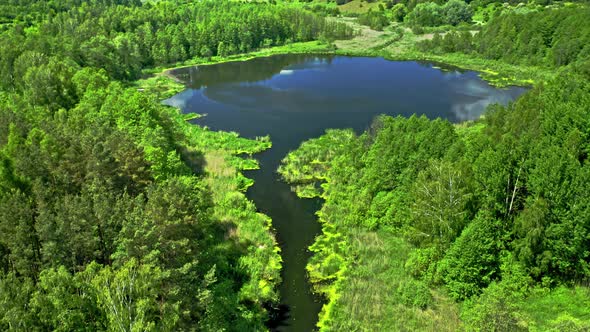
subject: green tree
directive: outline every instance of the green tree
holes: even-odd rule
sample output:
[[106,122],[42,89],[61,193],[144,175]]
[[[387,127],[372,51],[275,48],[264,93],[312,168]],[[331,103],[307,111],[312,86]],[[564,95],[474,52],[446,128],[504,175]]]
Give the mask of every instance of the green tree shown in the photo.
[[399,22],[403,22],[408,12],[406,6],[402,3],[396,3],[391,9],[392,16],[394,21]]
[[471,197],[471,190],[466,175],[455,165],[448,162],[435,160],[423,171],[419,173],[412,190],[412,196],[414,200],[412,206],[413,224],[418,232],[416,236],[423,243],[437,243],[447,247],[459,234],[471,216],[469,209]]
[[457,25],[463,22],[467,22],[471,21],[473,13],[470,6],[462,0],[451,0],[442,5],[442,12],[445,18],[445,24]]
[[99,270],[97,265],[87,267],[96,273],[91,282],[96,292],[99,308],[104,312],[108,322],[109,330],[126,331],[132,332],[141,331],[172,330],[178,320],[178,306],[161,301],[161,281],[167,274],[158,268],[148,264],[139,264],[135,259],[131,259],[118,269],[114,270],[110,267],[105,267]]
[[29,304],[30,298],[35,288],[35,284],[31,279],[25,278],[18,278],[14,273],[10,273],[0,279],[0,327],[4,330],[29,331],[38,329],[39,325],[34,314],[30,309]]
[[36,278],[40,270],[41,258],[40,247],[40,243],[35,230],[35,221],[36,215],[30,198],[19,190],[14,190],[9,193],[3,195],[0,199],[0,241],[6,249],[10,251],[9,258],[15,271],[20,274],[32,278]]
[[407,19],[411,24],[419,26],[438,26],[443,24],[444,16],[442,8],[438,4],[431,2],[417,4],[415,8],[408,14]]
[[448,289],[451,296],[458,300],[463,300],[478,294],[494,280],[499,276],[499,256],[502,245],[502,227],[501,222],[490,217],[485,212],[481,212],[475,218],[463,231],[460,236],[452,245],[439,265],[438,272]]
[[50,107],[49,108],[54,111],[60,108],[68,108],[73,106],[77,98],[75,89],[71,82],[71,79],[79,67],[69,59],[65,61],[52,57],[47,64],[43,64],[35,67],[29,67],[24,77],[23,82],[25,90],[24,94],[31,104]]
[[30,302],[30,306],[44,328],[56,331],[90,330],[99,331],[106,330],[106,320],[103,314],[98,307],[96,300],[96,295],[91,286],[85,278],[83,273],[72,275],[63,267],[60,267],[56,269],[47,269],[42,271],[35,291]]

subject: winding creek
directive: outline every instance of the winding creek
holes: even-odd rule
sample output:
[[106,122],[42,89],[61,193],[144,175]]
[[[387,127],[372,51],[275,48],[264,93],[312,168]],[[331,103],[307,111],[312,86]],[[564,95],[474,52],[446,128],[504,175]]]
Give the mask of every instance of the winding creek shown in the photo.
[[455,123],[478,118],[490,103],[507,103],[525,92],[526,88],[514,87],[498,90],[480,79],[475,72],[451,70],[441,71],[428,64],[413,62],[395,62],[377,58],[299,55],[281,55],[245,61],[178,69],[171,73],[188,84],[187,89],[166,101],[187,113],[194,112],[208,115],[193,121],[214,130],[235,131],[246,137],[270,135],[274,147],[256,156],[260,162],[260,169],[246,174],[256,182],[248,191],[247,196],[254,201],[259,210],[272,218],[283,257],[283,281],[280,291],[284,311],[282,317],[273,322],[272,330],[305,332],[313,330],[322,304],[311,292],[304,267],[309,256],[307,249],[321,229],[314,214],[321,206],[320,200],[300,200],[279,177],[276,171],[282,158],[291,150],[295,149],[305,140],[319,136],[328,128],[353,128],[359,133],[368,127],[375,116],[381,114],[409,116],[413,114],[423,114],[430,118],[443,117]]

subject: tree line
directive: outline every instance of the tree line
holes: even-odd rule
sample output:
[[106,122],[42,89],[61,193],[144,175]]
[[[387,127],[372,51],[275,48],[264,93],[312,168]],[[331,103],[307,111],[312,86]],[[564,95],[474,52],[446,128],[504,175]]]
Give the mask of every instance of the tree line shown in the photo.
[[[2,34],[2,64],[0,75],[4,88],[17,86],[26,74],[23,69],[47,64],[51,58],[59,59],[64,65],[73,66],[103,68],[112,79],[131,80],[138,78],[142,67],[171,64],[198,56],[205,57],[243,53],[259,48],[300,41],[307,41],[322,38],[339,38],[349,36],[353,33],[346,25],[329,22],[311,13],[286,5],[251,4],[247,5],[236,4],[229,1],[208,1],[196,3],[187,3],[172,1],[147,2],[144,6],[135,1],[125,1],[118,3],[96,1],[82,3],[64,11],[49,10],[41,20],[32,24],[18,23]],[[67,64],[63,59],[71,59]]]
[[487,58],[522,65],[550,67],[556,68],[569,65],[579,72],[587,74],[590,50],[590,27],[586,23],[590,18],[590,9],[586,6],[572,8],[546,8],[542,10],[522,14],[517,12],[507,12],[493,17],[479,32],[472,35],[467,32],[450,32],[443,36],[435,35],[434,39],[421,42],[419,49],[436,53],[448,53],[452,52],[471,53]]

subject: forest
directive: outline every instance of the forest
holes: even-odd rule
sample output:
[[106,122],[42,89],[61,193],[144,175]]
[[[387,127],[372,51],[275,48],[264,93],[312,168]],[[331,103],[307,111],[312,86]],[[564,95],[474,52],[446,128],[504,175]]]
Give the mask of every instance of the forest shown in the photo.
[[[331,298],[320,319],[321,330],[353,330],[366,328],[396,330],[407,328],[425,330],[442,323],[446,330],[460,329],[459,317],[467,330],[582,330],[588,327],[588,296],[590,220],[588,186],[588,111],[590,104],[590,86],[587,81],[571,74],[564,74],[554,81],[539,86],[508,107],[496,106],[489,109],[484,118],[472,123],[454,125],[445,120],[429,120],[425,117],[395,118],[384,116],[376,119],[369,130],[358,136],[350,130],[330,130],[322,137],[305,142],[286,157],[280,171],[286,180],[298,185],[297,189],[303,197],[321,196],[326,201],[318,214],[325,230],[310,249],[315,253],[307,268],[318,290]],[[458,312],[452,311],[444,296],[463,304]],[[388,308],[371,301],[388,292]]]
[[[584,2],[463,0],[437,1],[278,1],[2,0],[0,8],[0,330],[19,331],[268,331],[268,322],[280,302],[281,255],[270,221],[244,194],[252,182],[241,173],[259,167],[252,155],[272,147],[271,138],[243,139],[237,133],[217,132],[192,124],[176,109],[160,104],[161,94],[136,84],[150,73],[188,61],[220,60],[268,49],[378,56],[403,60],[434,60],[462,65],[505,84],[515,77],[534,84],[530,92],[507,106],[492,105],[480,120],[458,124],[422,117],[377,117],[367,131],[333,130],[306,142],[286,156],[278,172],[301,197],[324,199],[317,216],[323,228],[312,247],[307,272],[316,292],[326,299],[318,324],[319,331],[465,330],[470,331],[584,331],[590,329],[590,168],[590,7]],[[364,34],[366,26],[377,38]]]
[[20,331],[52,330],[167,331],[177,330],[232,331],[264,330],[269,311],[278,303],[276,286],[280,281],[281,257],[268,220],[243,194],[252,183],[240,171],[258,167],[255,159],[238,157],[270,148],[269,138],[246,140],[233,133],[217,133],[189,124],[177,110],[161,105],[155,94],[132,86],[144,69],[192,58],[231,54],[274,45],[325,38],[345,37],[352,31],[346,26],[290,6],[211,1],[192,3],[181,1],[3,1],[0,43],[0,255],[0,329]]
[[[588,175],[590,89],[589,8],[581,7],[515,11],[509,10],[491,17],[488,22],[475,32],[454,28],[417,42],[414,47],[427,54],[450,55],[460,53],[488,61],[555,70],[552,78],[536,84],[531,91],[508,106],[492,105],[480,120],[454,125],[445,120],[413,116],[409,118],[383,116],[375,119],[367,131],[359,133],[349,130],[329,130],[322,136],[305,142],[285,158],[279,172],[301,197],[320,197],[325,201],[318,214],[323,230],[310,249],[314,254],[306,267],[317,292],[329,299],[322,311],[318,325],[320,331],[388,330],[549,331],[582,331],[589,328],[590,230]],[[439,6],[442,13],[450,1],[441,6],[435,3],[418,4],[406,17],[410,27],[423,29],[448,23],[428,21],[421,11]]]
[[438,53],[450,53],[454,52],[473,53],[488,59],[500,60],[509,63],[556,68],[569,65],[575,66],[578,71],[584,71],[588,74],[590,47],[590,28],[587,23],[590,19],[590,10],[586,8],[582,10],[575,8],[567,8],[558,10],[551,9],[523,14],[515,13],[494,16],[482,29],[479,33],[473,35],[468,31],[446,33],[443,38],[439,33],[435,35],[433,39],[424,41],[418,46],[423,50]]

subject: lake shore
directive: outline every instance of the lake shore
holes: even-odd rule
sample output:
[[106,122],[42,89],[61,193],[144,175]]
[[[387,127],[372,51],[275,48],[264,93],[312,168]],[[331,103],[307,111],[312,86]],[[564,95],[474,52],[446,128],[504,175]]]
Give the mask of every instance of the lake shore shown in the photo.
[[[432,38],[432,34],[416,35],[409,29],[394,25],[387,28],[383,31],[375,31],[347,20],[345,21],[354,27],[357,34],[353,39],[347,40],[301,42],[267,48],[247,53],[232,55],[226,57],[216,56],[205,58],[196,58],[164,67],[156,67],[144,71],[145,78],[132,83],[140,89],[150,90],[163,99],[168,98],[183,90],[183,84],[169,72],[177,69],[201,65],[209,65],[237,61],[244,61],[256,58],[282,54],[306,54],[378,57],[393,61],[421,61],[439,64],[442,71],[447,66],[478,72],[480,77],[494,87],[523,86],[531,86],[554,77],[555,73],[544,68],[528,66],[514,65],[500,61],[485,59],[481,57],[459,53],[449,53],[441,55],[422,52],[416,49],[416,43],[422,40]],[[400,37],[400,28],[402,32]]]
[[[462,54],[452,54],[438,55],[420,52],[415,47],[417,41],[427,37],[416,35],[405,29],[402,37],[396,36],[392,27],[383,32],[370,31],[366,28],[360,27],[358,36],[350,40],[329,42],[312,41],[268,48],[244,54],[239,54],[226,57],[195,58],[169,67],[149,69],[144,72],[148,77],[134,83],[137,88],[153,92],[160,99],[165,99],[173,96],[184,90],[186,86],[170,72],[177,69],[201,65],[211,65],[232,62],[243,61],[283,54],[302,54],[335,55],[359,57],[379,57],[393,61],[413,61],[434,63],[437,69],[444,71],[450,68],[454,69],[476,71],[480,77],[491,85],[497,87],[522,86],[530,86],[551,77],[551,73],[534,68],[510,65],[505,63]],[[329,307],[324,307],[320,317],[320,325],[328,319],[330,311]],[[277,245],[275,250],[281,250]],[[329,296],[329,300],[334,300]]]
[[314,294],[329,295],[315,287],[311,290],[310,285],[317,281],[309,269],[310,247],[324,231],[324,223],[317,223],[316,213],[321,203],[316,200],[302,200],[296,197],[291,186],[278,178],[276,171],[285,156],[299,147],[303,142],[321,135],[330,128],[351,128],[359,134],[369,127],[374,118],[381,114],[408,117],[414,114],[457,122],[478,118],[488,104],[494,102],[504,103],[514,99],[526,89],[520,88],[500,89],[490,86],[473,71],[457,72],[444,72],[429,64],[412,61],[400,62],[374,57],[358,57],[316,54],[278,55],[245,61],[174,70],[173,74],[187,83],[187,90],[169,99],[166,104],[179,105],[185,114],[207,112],[207,116],[195,123],[216,130],[238,132],[245,137],[269,135],[273,142],[273,148],[256,156],[261,166],[259,171],[246,174],[256,183],[248,190],[247,197],[254,202],[258,211],[272,218],[272,229],[281,248],[282,263],[281,305],[289,309],[286,322],[276,321],[270,322],[280,331],[312,331],[322,303]]

